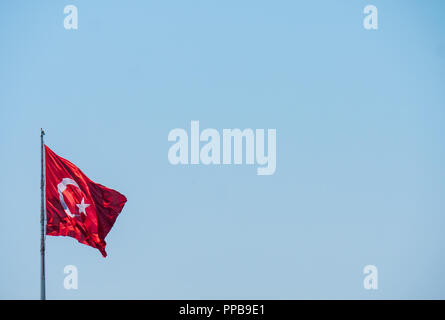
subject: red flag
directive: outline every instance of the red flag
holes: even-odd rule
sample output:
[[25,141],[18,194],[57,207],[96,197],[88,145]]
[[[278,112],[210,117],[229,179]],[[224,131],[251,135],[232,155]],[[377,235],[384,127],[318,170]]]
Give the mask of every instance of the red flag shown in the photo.
[[116,191],[91,181],[80,169],[70,162],[54,153],[50,148],[45,145],[46,198],[46,207],[47,217],[46,234],[52,236],[70,236],[82,243],[98,249],[105,258],[107,254],[105,250],[106,244],[105,239],[127,200],[125,196]]

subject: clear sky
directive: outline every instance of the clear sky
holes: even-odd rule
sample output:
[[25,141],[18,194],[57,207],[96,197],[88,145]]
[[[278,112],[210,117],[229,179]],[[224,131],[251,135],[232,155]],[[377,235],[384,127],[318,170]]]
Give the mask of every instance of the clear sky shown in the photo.
[[[221,298],[302,299],[445,298],[445,164],[445,14],[445,1],[321,0],[303,1],[216,0],[160,1],[28,1],[0,1],[0,163],[2,169],[0,187],[0,298],[39,299],[40,246],[40,127],[46,130],[45,142],[59,155],[72,161],[91,179],[126,195],[129,200],[107,238],[108,258],[104,259],[96,249],[80,244],[74,238],[47,237],[47,298],[52,299],[217,299]],[[273,128],[277,130],[277,169],[273,176],[258,176],[254,166],[172,166],[168,161],[168,132],[175,128],[189,129],[191,120],[199,120],[201,128]],[[363,289],[363,267],[370,264],[378,266],[378,290]],[[64,5],[78,6],[79,30],[64,30]],[[365,30],[362,23],[366,4],[378,7],[378,30]],[[76,265],[79,275],[79,290],[64,290],[65,265]]]

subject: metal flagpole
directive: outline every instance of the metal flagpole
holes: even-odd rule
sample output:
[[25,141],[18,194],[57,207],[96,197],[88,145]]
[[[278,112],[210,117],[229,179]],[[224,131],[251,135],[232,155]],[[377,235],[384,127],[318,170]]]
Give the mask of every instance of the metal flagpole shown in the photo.
[[40,300],[46,300],[45,279],[45,210],[45,182],[44,147],[44,142],[43,137],[46,133],[41,128],[41,245],[40,249],[41,255],[41,287]]

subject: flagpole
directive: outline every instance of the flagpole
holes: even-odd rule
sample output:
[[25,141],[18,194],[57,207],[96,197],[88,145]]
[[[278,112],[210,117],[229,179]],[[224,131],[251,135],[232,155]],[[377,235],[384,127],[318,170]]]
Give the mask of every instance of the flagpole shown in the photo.
[[45,279],[45,181],[44,150],[44,142],[43,137],[46,133],[41,128],[41,217],[40,221],[41,223],[41,245],[40,249],[41,255],[41,283],[40,288],[41,286],[40,299],[42,300],[46,300]]

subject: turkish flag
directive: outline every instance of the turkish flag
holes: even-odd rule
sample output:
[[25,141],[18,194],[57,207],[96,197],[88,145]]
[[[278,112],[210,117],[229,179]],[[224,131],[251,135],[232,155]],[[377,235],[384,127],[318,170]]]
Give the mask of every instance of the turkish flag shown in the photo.
[[47,219],[46,234],[52,236],[67,236],[75,238],[81,243],[97,248],[106,258],[105,249],[106,245],[105,238],[122,210],[127,199],[120,193],[90,180],[82,171],[69,161],[55,154],[49,147],[45,145],[46,200],[46,213]]

